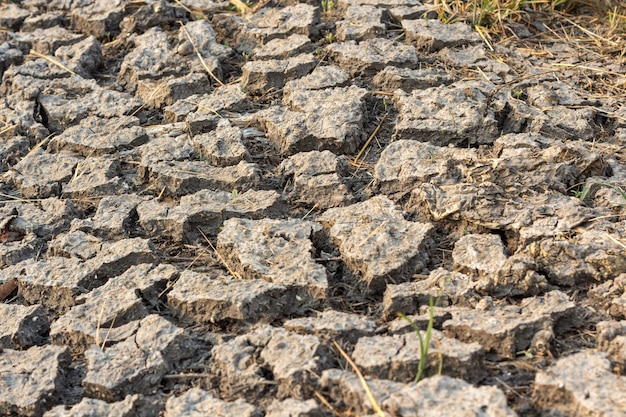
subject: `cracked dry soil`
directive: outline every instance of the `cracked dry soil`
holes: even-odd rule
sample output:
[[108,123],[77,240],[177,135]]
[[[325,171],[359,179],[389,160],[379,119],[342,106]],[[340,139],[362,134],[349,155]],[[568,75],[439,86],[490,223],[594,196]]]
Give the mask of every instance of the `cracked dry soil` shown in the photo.
[[[428,0],[340,0],[326,12],[316,1],[255,4],[244,15],[231,10],[226,2],[203,0],[158,1],[25,0],[0,4],[0,233],[0,416],[363,416],[626,416],[626,282],[624,44],[609,40],[605,51],[575,24],[556,26],[549,20],[514,26],[516,36],[489,49],[465,22],[446,25],[435,19]],[[430,299],[437,299],[423,380],[413,383],[421,357],[419,337],[399,314],[407,314],[423,332],[428,326]],[[352,357],[382,410],[377,412],[333,341]]]

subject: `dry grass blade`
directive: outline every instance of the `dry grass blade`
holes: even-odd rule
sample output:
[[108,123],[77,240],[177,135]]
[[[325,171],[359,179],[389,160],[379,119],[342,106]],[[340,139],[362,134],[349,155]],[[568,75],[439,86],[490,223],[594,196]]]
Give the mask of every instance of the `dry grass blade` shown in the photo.
[[370,144],[373,139],[377,134],[381,128],[388,115],[386,112],[373,132],[363,146],[352,162],[352,164],[356,165],[359,159]]
[[192,46],[196,54],[205,70],[209,75],[212,78],[221,86],[224,86],[224,83],[216,77],[206,63],[204,59],[197,48],[196,44],[192,40],[190,35],[181,21],[177,23],[179,23],[188,40]]
[[42,54],[32,49],[28,52],[32,55],[37,57],[42,58],[59,67],[65,71],[73,75],[77,74],[71,70],[64,65],[60,62],[53,58]]
[[14,129],[19,126],[17,124],[13,124],[1,130],[0,131],[0,135],[4,134],[4,133],[8,132],[13,129]]
[[357,375],[375,412],[381,417],[387,417],[383,411],[374,397],[363,375],[351,358],[347,354],[339,345],[336,341],[333,340],[333,343],[340,353],[352,368]]
[[243,15],[247,15],[252,13],[252,11],[250,7],[246,4],[240,0],[229,0],[230,3],[234,6],[239,9],[239,10]]
[[220,254],[210,241],[203,231],[199,228],[196,229],[201,233],[201,234],[207,243],[211,248],[214,252],[222,264],[230,274],[234,277],[238,279],[242,279],[241,275],[234,271],[226,261],[224,257]]

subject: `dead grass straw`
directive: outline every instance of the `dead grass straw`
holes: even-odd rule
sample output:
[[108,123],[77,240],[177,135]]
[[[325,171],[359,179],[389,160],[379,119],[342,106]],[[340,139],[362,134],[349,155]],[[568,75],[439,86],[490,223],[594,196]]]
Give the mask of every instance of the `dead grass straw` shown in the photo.
[[387,417],[383,411],[380,407],[377,401],[373,395],[369,386],[363,375],[357,366],[349,356],[340,346],[337,342],[333,340],[333,343],[343,357],[348,363],[357,375],[359,379],[361,384],[365,391],[368,399],[377,415],[381,417]]
[[[216,77],[206,63],[195,44],[192,40],[190,35],[184,25],[183,22],[179,21],[180,26],[188,40],[192,46],[196,54],[205,70],[209,75],[212,78],[221,86],[224,86],[224,83]],[[236,1],[241,2],[238,0],[229,0],[232,2]]]
[[221,255],[210,241],[203,231],[198,227],[197,229],[214,252],[216,256],[217,256],[219,260],[229,273],[234,277],[238,279],[242,279],[241,275],[232,269],[228,263],[222,255]]
[[57,66],[67,72],[73,75],[77,74],[71,70],[64,65],[59,61],[51,57],[42,54],[32,49],[29,52],[29,54],[46,60],[51,63]]

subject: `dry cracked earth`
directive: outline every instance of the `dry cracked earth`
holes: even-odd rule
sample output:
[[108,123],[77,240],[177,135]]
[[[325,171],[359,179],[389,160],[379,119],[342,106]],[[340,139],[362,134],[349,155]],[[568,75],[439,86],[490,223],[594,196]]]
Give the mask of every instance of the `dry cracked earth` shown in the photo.
[[[465,23],[444,25],[428,5],[415,0],[339,0],[330,8],[315,1],[254,4],[241,14],[226,2],[203,1],[23,0],[0,5],[0,233],[0,416],[381,416],[626,416],[626,209],[626,119],[623,46],[611,40],[601,54],[576,23],[564,27],[538,20],[529,26],[512,25],[515,35],[491,48]],[[430,322],[434,328],[423,350],[416,329],[425,337]],[[358,373],[363,374],[377,406],[368,397]],[[414,382],[421,359],[424,376]],[[354,360],[350,366],[339,348]]]

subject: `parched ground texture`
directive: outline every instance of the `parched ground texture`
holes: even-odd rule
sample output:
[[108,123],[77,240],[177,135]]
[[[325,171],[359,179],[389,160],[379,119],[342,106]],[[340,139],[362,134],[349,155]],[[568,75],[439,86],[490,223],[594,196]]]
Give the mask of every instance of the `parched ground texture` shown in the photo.
[[[626,119],[624,38],[604,37],[568,18],[555,22],[538,13],[528,25],[510,23],[505,41],[487,44],[467,23],[442,24],[429,1],[407,0],[268,1],[234,9],[230,3],[207,0],[146,1],[112,0],[26,0],[0,3],[0,416],[395,416],[626,416]],[[425,374],[414,382],[419,366]]]

